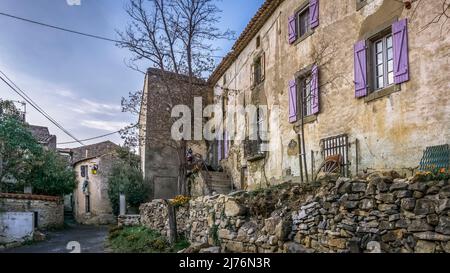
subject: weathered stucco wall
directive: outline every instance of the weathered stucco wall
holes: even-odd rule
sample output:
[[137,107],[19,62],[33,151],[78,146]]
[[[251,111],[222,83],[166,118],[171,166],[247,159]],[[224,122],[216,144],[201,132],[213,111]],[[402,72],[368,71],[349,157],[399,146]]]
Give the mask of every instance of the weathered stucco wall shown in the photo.
[[[417,167],[426,146],[446,144],[450,138],[450,112],[449,95],[450,83],[447,71],[449,66],[450,36],[445,34],[448,25],[444,26],[444,32],[440,30],[441,24],[433,24],[421,31],[426,24],[432,20],[441,7],[439,1],[430,1],[424,4],[412,15],[414,9],[406,10],[400,2],[392,0],[373,0],[357,12],[355,0],[320,1],[320,24],[313,34],[302,41],[293,45],[288,44],[287,19],[300,5],[302,1],[285,0],[278,8],[258,33],[261,38],[260,48],[256,49],[256,35],[226,72],[227,81],[223,86],[223,76],[216,85],[236,91],[228,93],[229,104],[267,103],[269,107],[269,119],[279,119],[279,128],[269,122],[270,149],[265,159],[249,163],[244,157],[242,142],[237,142],[231,147],[228,161],[222,162],[231,174],[238,188],[240,184],[242,166],[247,166],[249,171],[249,189],[256,188],[272,183],[279,183],[288,173],[297,178],[300,174],[298,152],[289,152],[288,146],[291,141],[297,142],[297,136],[293,124],[288,123],[288,81],[294,78],[295,73],[319,60],[320,111],[316,120],[305,125],[305,145],[309,171],[311,175],[311,152],[315,156],[314,164],[317,169],[322,160],[320,140],[332,136],[348,133],[350,145],[349,149],[350,173],[356,175],[356,167],[360,171],[371,169],[392,169],[411,175],[409,168]],[[354,97],[354,67],[353,46],[368,32],[389,21],[408,17],[410,81],[401,84],[400,91],[369,102]],[[265,82],[251,90],[250,78],[251,65],[255,56],[263,51],[265,55]],[[217,86],[214,93],[221,94],[223,89]],[[281,110],[279,114],[272,110],[276,105]],[[242,122],[236,128],[243,128]],[[319,54],[323,49],[322,59]]]
[[3,245],[19,242],[17,243],[21,243],[27,240],[31,240],[33,238],[34,228],[34,221],[33,223],[34,216],[32,212],[0,212],[0,250]]
[[37,225],[35,228],[41,229],[56,228],[62,227],[64,223],[64,206],[62,198],[55,197],[21,194],[0,194],[0,212],[31,212],[37,214]]
[[[112,209],[108,193],[108,185],[107,176],[115,158],[113,155],[105,155],[100,157],[79,162],[74,166],[77,178],[77,187],[74,193],[75,206],[74,209],[74,215],[77,222],[84,224],[108,224],[116,222]],[[86,213],[86,196],[83,191],[83,185],[87,178],[81,177],[81,166],[86,165],[88,166],[88,179],[89,183],[88,185],[90,200],[90,212]],[[92,174],[92,167],[95,165],[99,166],[97,174]]]

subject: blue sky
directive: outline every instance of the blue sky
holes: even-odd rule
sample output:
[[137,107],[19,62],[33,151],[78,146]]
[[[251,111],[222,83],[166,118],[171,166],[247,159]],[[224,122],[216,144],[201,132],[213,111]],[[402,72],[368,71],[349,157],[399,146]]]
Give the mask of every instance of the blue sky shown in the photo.
[[[0,16],[0,69],[4,72],[36,102],[48,113],[79,139],[87,138],[118,130],[125,125],[134,122],[138,118],[120,112],[120,99],[131,91],[143,89],[143,75],[126,67],[123,61],[129,59],[130,55],[126,49],[119,49],[110,42],[79,36]],[[100,36],[117,38],[115,30],[123,29],[129,20],[123,8],[129,0],[81,0],[81,6],[67,5],[68,0],[0,0],[0,12]],[[263,0],[218,0],[218,5],[223,11],[220,27],[232,29],[239,34],[263,2]],[[32,124],[46,126],[50,128],[52,134],[56,134],[59,142],[73,141],[28,105],[27,121]],[[21,99],[0,82],[0,98],[17,100]],[[224,56],[232,46],[233,41],[219,41],[215,44],[222,49],[217,55]],[[111,137],[84,143],[90,144],[108,139],[120,143],[120,137],[116,135]],[[72,147],[77,145],[67,145]]]

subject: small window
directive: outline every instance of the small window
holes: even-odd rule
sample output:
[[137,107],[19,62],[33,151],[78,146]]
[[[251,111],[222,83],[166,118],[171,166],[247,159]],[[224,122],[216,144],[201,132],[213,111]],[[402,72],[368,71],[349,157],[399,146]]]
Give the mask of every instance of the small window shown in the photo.
[[298,37],[300,38],[307,34],[310,30],[310,23],[309,6],[308,6],[299,11],[299,12],[297,15],[298,18],[297,19],[298,25],[297,23]]
[[223,85],[226,85],[227,83],[227,74],[225,73],[223,77]]
[[254,65],[254,76],[255,84],[257,84],[261,82],[261,59],[260,57],[256,59]]
[[[304,118],[313,114],[312,95],[312,87],[311,89],[312,78],[310,73],[308,73],[298,78],[298,85],[299,89],[298,96],[298,101],[299,101],[298,105],[302,105],[303,109],[303,112]],[[299,115],[301,115],[301,113],[299,110]]]
[[261,43],[261,41],[260,36],[257,36],[256,41],[256,47],[259,48]]
[[371,40],[371,58],[370,63],[373,91],[381,90],[394,84],[394,61],[393,44],[393,40],[392,33],[390,32]]
[[85,209],[86,213],[90,213],[91,212],[90,203],[90,197],[91,196],[87,195],[85,197]]

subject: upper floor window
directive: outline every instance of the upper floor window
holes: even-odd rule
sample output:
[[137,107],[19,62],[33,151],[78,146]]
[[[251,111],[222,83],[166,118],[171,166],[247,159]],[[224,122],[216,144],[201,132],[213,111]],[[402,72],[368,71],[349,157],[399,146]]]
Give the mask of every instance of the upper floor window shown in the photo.
[[300,71],[296,75],[296,79],[289,81],[289,93],[288,91],[289,98],[289,121],[293,123],[303,119],[304,118],[310,116],[314,116],[320,112],[319,73],[318,65],[313,65]]
[[251,78],[252,87],[253,87],[259,84],[264,81],[265,77],[265,53],[258,55],[254,60],[252,65]]
[[310,6],[306,7],[302,10],[298,12],[297,16],[297,20],[298,24],[297,23],[298,37],[300,38],[307,34],[310,30],[311,30],[309,20],[310,22],[309,15],[309,7]]
[[[355,97],[359,98],[367,96],[368,101],[399,90],[399,84],[406,82],[410,80],[409,67],[408,36],[407,18],[393,23],[387,29],[385,25],[379,28],[382,30],[374,30],[374,34],[367,34],[370,38],[357,42],[354,46],[354,69]],[[373,92],[382,90],[382,92]],[[368,96],[370,92],[374,93]]]
[[289,43],[292,44],[297,41],[301,40],[313,32],[311,30],[319,26],[319,0],[309,0],[304,3],[293,15],[288,18],[288,35]]
[[312,95],[311,82],[312,78],[311,77],[311,73],[302,76],[298,78],[298,87],[300,91],[299,94],[298,99],[300,103],[298,104],[303,106],[303,113],[305,117],[313,114],[312,108]]
[[378,39],[372,41],[371,45],[372,57],[372,64],[370,68],[372,69],[374,91],[379,90],[394,84],[394,72],[393,39],[392,34],[389,30],[389,33]]

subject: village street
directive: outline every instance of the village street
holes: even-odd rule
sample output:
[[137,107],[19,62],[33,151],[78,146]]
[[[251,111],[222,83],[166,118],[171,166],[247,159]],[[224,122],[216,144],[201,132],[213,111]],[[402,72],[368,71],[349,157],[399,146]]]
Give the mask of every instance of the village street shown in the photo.
[[[8,251],[0,251],[0,253],[104,253],[104,244],[107,234],[107,227],[95,226],[76,226],[74,227],[58,231],[48,232],[46,241],[7,250]],[[80,245],[80,251],[77,251],[76,243],[72,243],[76,247],[68,247],[69,242],[78,242]]]

